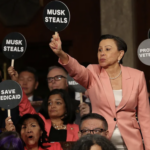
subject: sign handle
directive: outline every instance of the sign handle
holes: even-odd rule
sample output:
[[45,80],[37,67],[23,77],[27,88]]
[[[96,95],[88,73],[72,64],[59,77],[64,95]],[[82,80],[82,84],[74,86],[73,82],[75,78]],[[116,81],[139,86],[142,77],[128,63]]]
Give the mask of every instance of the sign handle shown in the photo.
[[81,94],[80,92],[80,104],[84,103],[83,102],[82,92]]
[[11,66],[14,67],[14,59],[12,59],[11,62]]
[[11,115],[11,112],[9,108],[8,110],[8,117],[12,116]]

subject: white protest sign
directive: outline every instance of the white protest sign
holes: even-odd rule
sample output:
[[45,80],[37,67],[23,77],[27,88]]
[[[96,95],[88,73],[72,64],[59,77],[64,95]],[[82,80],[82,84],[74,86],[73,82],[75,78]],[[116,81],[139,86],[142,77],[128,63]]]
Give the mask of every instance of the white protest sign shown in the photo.
[[140,44],[137,51],[138,57],[141,62],[146,65],[150,66],[150,39],[147,39],[142,42]]

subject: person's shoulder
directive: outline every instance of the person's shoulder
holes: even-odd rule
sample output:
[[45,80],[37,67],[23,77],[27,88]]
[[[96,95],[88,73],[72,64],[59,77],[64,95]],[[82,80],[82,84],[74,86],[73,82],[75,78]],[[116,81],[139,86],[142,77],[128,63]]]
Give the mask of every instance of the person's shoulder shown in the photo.
[[140,74],[144,74],[144,72],[137,69],[125,66],[121,66],[126,70],[127,70],[131,77],[138,77],[142,75]]
[[50,143],[50,147],[49,150],[62,150],[61,144],[58,142],[52,142],[54,143]]
[[67,127],[71,129],[71,130],[75,130],[73,129],[78,130],[79,130],[79,126],[76,124],[67,124]]
[[[39,148],[38,150],[43,150],[47,149],[48,150],[62,150],[61,145],[59,142],[55,142],[51,143],[43,143],[43,146],[46,146],[48,148],[44,148],[44,149],[40,147]],[[25,150],[26,150],[26,149],[25,148]]]
[[99,64],[91,64],[87,66],[87,70],[88,69],[92,72],[100,73],[101,68]]

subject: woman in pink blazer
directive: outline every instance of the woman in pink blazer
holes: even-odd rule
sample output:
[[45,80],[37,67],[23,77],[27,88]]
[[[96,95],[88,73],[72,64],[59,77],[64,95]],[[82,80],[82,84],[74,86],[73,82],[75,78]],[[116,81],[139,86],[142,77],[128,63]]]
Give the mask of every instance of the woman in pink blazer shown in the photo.
[[[118,149],[123,150],[143,150],[145,146],[145,150],[150,150],[150,110],[145,79],[143,72],[138,70],[127,67],[121,66],[122,59],[127,49],[126,43],[118,37],[111,35],[105,35],[101,36],[101,38],[98,49],[98,58],[99,64],[90,65],[86,68],[82,66],[73,58],[68,55],[62,50],[61,45],[61,41],[58,33],[55,33],[50,43],[50,47],[53,51],[59,58],[59,63],[61,63],[72,77],[79,83],[87,89],[92,105],[92,112],[97,113],[105,117],[108,123],[109,137]],[[136,112],[137,114],[139,123],[137,122],[136,117]],[[143,145],[143,141],[144,139],[144,147]],[[86,51],[84,56],[86,56]],[[141,135],[142,131],[142,137]]]

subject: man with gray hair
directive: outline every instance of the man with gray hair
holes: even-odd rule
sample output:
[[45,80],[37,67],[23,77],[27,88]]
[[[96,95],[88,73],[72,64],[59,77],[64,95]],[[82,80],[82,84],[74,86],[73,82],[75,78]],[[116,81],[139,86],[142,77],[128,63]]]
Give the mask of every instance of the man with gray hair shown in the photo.
[[84,103],[80,104],[80,101],[75,100],[75,93],[74,91],[70,91],[69,86],[67,80],[67,75],[68,75],[67,71],[63,68],[59,66],[50,66],[48,72],[47,77],[48,87],[50,91],[56,89],[64,89],[68,91],[70,96],[73,100],[73,102],[76,112],[76,118],[77,118],[75,122],[75,123],[79,124],[79,112],[77,108],[78,108],[78,105],[80,110],[80,115],[82,115],[90,113],[90,109],[89,105],[83,102]]

